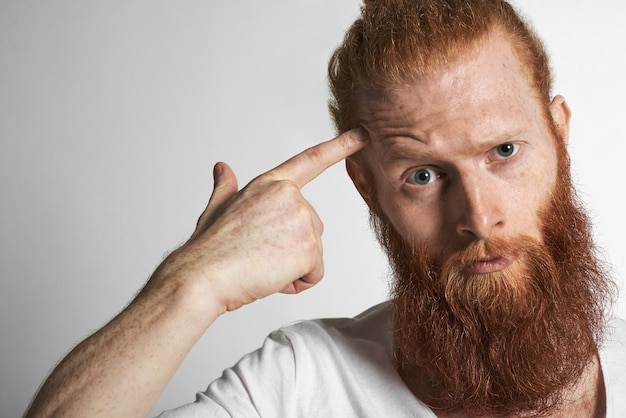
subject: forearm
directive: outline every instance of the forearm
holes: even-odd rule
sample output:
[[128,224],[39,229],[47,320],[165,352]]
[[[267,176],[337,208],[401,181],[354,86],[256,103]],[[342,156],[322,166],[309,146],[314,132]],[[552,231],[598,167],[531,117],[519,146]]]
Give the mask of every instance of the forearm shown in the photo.
[[222,311],[216,307],[212,308],[208,300],[198,302],[203,293],[185,286],[175,286],[176,279],[148,285],[127,308],[102,329],[78,345],[56,368],[42,387],[25,417],[72,416],[88,417],[102,416],[145,417],[193,345],[207,328]]
[[299,190],[328,167],[366,146],[366,138],[361,131],[350,131],[309,149],[255,179],[239,191],[236,176],[226,164],[218,163],[214,169],[215,186],[208,204],[198,221],[196,229],[187,243],[171,254],[159,268],[133,303],[101,330],[77,346],[57,367],[42,387],[25,417],[72,416],[114,416],[129,417],[146,415],[193,345],[218,316],[276,292],[295,293],[308,289],[322,279],[323,271],[321,236],[324,225]]

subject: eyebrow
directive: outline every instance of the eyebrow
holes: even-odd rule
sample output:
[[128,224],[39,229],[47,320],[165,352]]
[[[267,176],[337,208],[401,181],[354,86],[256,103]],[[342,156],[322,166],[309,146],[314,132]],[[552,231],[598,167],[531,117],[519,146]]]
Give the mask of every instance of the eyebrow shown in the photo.
[[432,159],[436,156],[431,151],[425,150],[421,150],[413,146],[407,146],[403,144],[401,145],[397,145],[383,146],[383,156],[382,160],[385,162],[396,160],[405,159],[413,159],[417,160],[422,159]]
[[[387,161],[401,159],[439,159],[438,154],[428,149],[420,149],[426,144],[422,139],[418,138],[401,135],[391,136],[380,138],[383,151],[383,161]],[[529,136],[529,129],[520,129],[512,131],[505,132],[483,141],[477,144],[478,148],[482,149],[486,148],[491,149],[498,145],[516,141],[523,137]],[[398,144],[396,140],[403,138],[412,142],[408,145],[406,140]]]

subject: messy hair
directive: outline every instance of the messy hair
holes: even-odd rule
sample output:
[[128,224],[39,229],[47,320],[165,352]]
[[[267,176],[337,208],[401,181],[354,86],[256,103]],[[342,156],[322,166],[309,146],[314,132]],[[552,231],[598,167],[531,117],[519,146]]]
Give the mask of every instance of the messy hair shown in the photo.
[[552,78],[547,54],[542,43],[530,26],[510,4],[503,0],[364,0],[360,16],[348,30],[342,43],[331,57],[328,68],[330,91],[329,110],[338,132],[343,132],[358,126],[356,115],[356,98],[358,94],[367,91],[381,91],[433,73],[494,34],[504,36],[511,44],[526,73],[529,82],[541,103],[548,104],[551,96]]

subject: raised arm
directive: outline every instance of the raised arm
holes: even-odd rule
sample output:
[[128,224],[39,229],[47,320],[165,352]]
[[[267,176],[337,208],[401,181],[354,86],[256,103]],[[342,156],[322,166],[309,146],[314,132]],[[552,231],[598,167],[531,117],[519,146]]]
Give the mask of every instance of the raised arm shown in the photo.
[[323,276],[323,267],[321,245],[322,223],[313,209],[300,193],[301,188],[330,166],[361,149],[366,144],[362,132],[354,130],[306,150],[252,181],[239,192],[235,174],[225,163],[218,163],[214,168],[215,186],[207,207],[200,217],[195,231],[187,242],[167,257],[130,305],[100,330],[82,342],[55,368],[33,401],[26,417],[65,416],[89,417],[104,416],[145,417],[191,348],[218,316],[276,292],[296,293],[314,286]]

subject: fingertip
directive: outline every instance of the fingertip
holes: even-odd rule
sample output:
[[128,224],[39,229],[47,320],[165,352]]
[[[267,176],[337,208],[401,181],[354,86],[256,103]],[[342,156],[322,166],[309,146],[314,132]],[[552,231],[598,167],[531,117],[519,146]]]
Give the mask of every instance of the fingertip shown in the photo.
[[344,141],[345,145],[350,151],[350,155],[345,157],[348,158],[353,155],[357,152],[366,147],[370,140],[368,131],[361,126],[359,126],[348,131],[344,132]]
[[353,146],[357,146],[361,147],[369,141],[369,135],[366,129],[359,125],[359,126],[343,132],[338,136],[345,141],[346,145]]
[[367,131],[363,127],[359,125],[359,126],[351,130],[351,132],[354,136],[359,142],[367,142],[369,139],[369,135]]
[[214,184],[214,188],[218,186],[228,186],[229,189],[233,189],[236,191],[238,188],[238,184],[237,179],[234,173],[228,164],[224,162],[219,162],[215,164],[213,170]]
[[349,154],[345,156],[346,160],[350,159],[359,154],[360,151],[365,148],[368,144],[370,139],[369,134],[367,130],[361,126],[359,126],[343,133],[346,135],[345,144]]

